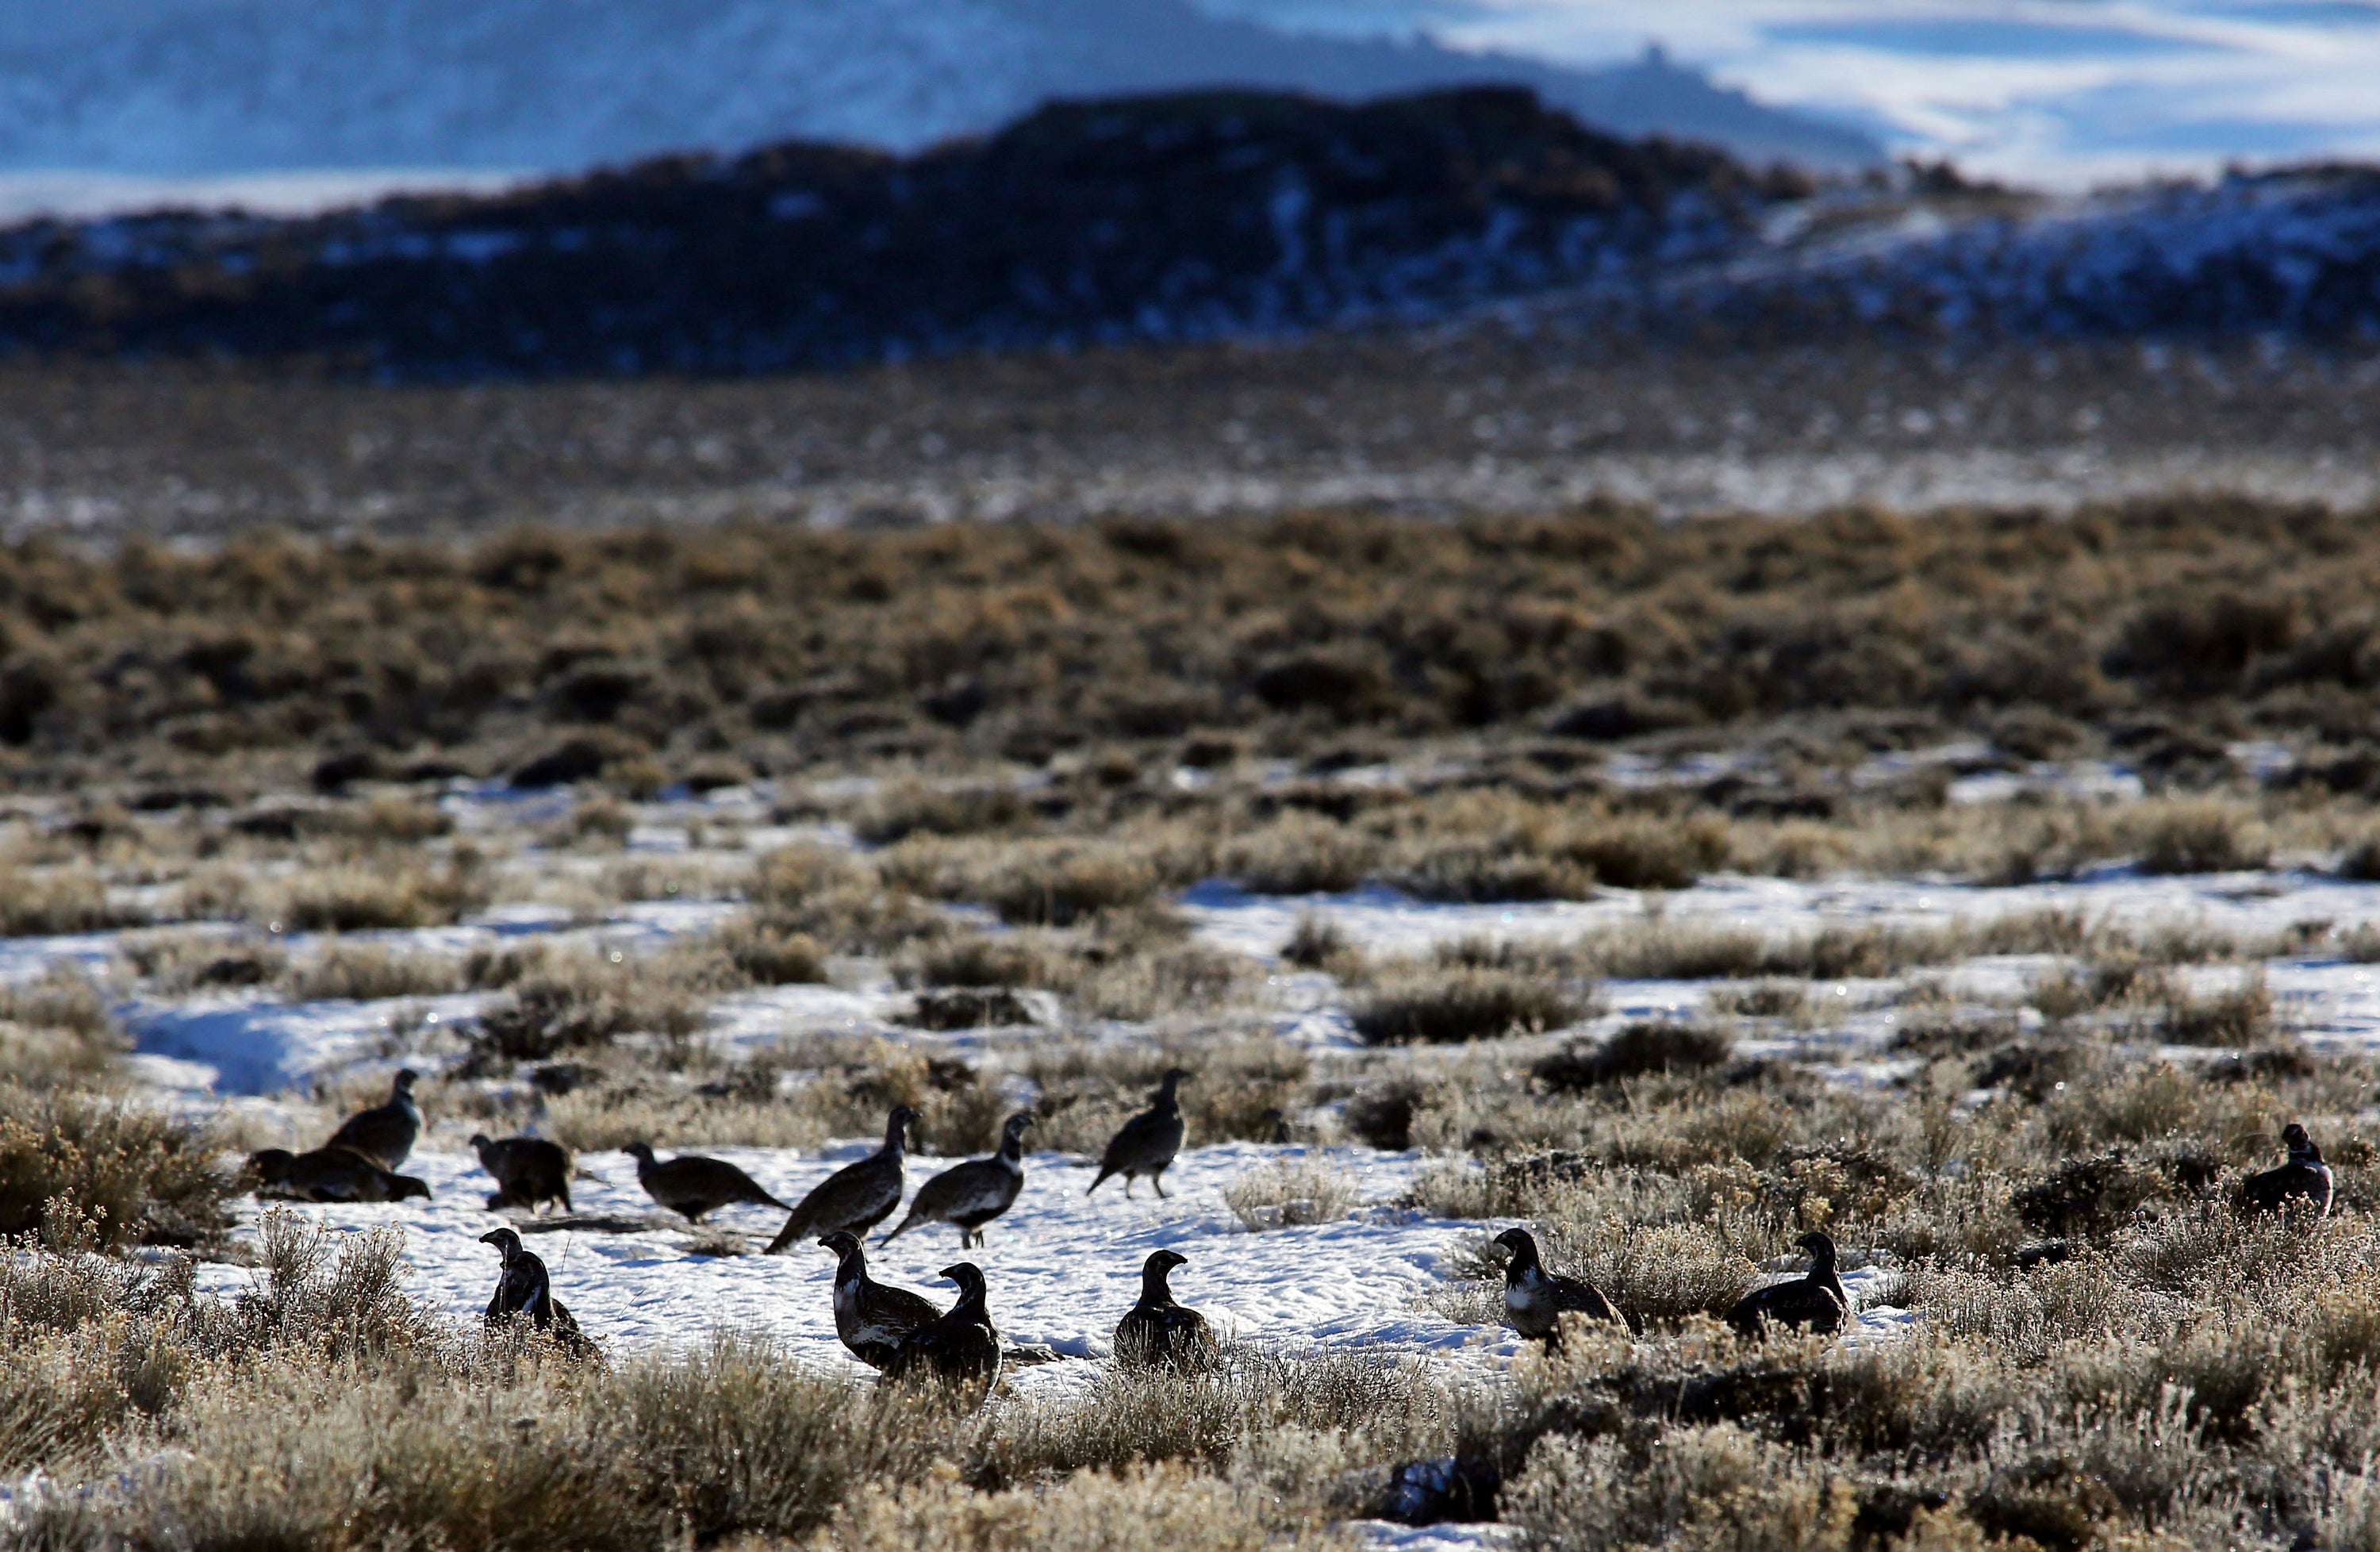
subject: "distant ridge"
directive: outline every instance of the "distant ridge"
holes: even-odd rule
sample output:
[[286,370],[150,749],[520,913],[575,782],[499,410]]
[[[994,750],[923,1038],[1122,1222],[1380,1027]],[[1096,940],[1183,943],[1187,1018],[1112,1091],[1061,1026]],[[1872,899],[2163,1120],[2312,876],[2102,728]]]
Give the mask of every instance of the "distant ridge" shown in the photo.
[[1519,57],[1464,54],[1432,42],[1304,36],[1207,15],[1184,0],[80,0],[0,7],[0,172],[64,169],[185,177],[330,167],[455,167],[562,173],[694,148],[725,152],[796,137],[911,151],[953,136],[986,133],[1050,100],[1227,87],[1305,91],[1349,101],[1491,81],[1524,85],[1597,126],[1629,136],[1657,133],[1715,143],[1745,159],[1838,170],[1881,163],[1881,148],[1861,132],[1756,103],[1655,55],[1620,68],[1581,71]]
[[1810,190],[1795,175],[1758,174],[1709,148],[1600,135],[1514,88],[1475,88],[1353,106],[1281,94],[1214,92],[1050,104],[987,140],[953,142],[907,159],[855,148],[790,141],[730,160],[681,156],[488,197],[396,198],[371,208],[289,222],[198,213],[30,224],[0,233],[0,346],[40,351],[308,358],[352,370],[414,377],[604,372],[771,370],[958,351],[1259,333],[1359,319],[1426,319],[1467,303],[1594,279],[1615,283],[1738,249],[1766,208]]

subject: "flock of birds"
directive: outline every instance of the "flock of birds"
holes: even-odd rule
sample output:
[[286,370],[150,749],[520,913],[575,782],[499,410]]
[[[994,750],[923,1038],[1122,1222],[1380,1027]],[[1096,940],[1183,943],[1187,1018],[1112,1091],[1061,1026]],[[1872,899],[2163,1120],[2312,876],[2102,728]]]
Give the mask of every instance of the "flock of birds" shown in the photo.
[[[832,1306],[839,1338],[854,1356],[893,1380],[929,1378],[982,1394],[998,1377],[1004,1356],[980,1267],[961,1260],[940,1272],[959,1290],[951,1310],[868,1277],[862,1237],[890,1217],[904,1196],[906,1134],[917,1113],[904,1104],[890,1111],[882,1145],[787,1206],[733,1163],[693,1154],[662,1160],[642,1141],[629,1145],[641,1186],[655,1202],[697,1224],[715,1209],[735,1203],[778,1207],[789,1216],[765,1253],[780,1254],[808,1239],[836,1255]],[[426,1182],[397,1173],[421,1133],[411,1070],[397,1073],[389,1101],[349,1117],[322,1147],[302,1155],[272,1148],[251,1156],[248,1168],[260,1192],[319,1202],[394,1202],[431,1195]],[[1006,1119],[995,1154],[953,1166],[927,1181],[879,1247],[914,1228],[939,1223],[958,1229],[961,1249],[982,1243],[984,1227],[1012,1207],[1023,1187],[1022,1139],[1033,1118],[1021,1112]],[[1113,1353],[1125,1365],[1196,1368],[1214,1363],[1220,1350],[1206,1318],[1173,1299],[1169,1277],[1187,1257],[1160,1248],[1143,1263],[1141,1297],[1115,1328]],[[1524,1338],[1558,1344],[1564,1315],[1635,1327],[1593,1282],[1548,1271],[1531,1232],[1514,1227],[1495,1239],[1506,1251],[1504,1302],[1508,1322]],[[1808,1231],[1795,1243],[1810,1258],[1805,1273],[1748,1292],[1725,1317],[1737,1332],[1756,1338],[1775,1327],[1831,1335],[1850,1320],[1853,1304],[1839,1276],[1837,1245],[1826,1232]],[[502,1258],[498,1286],[484,1313],[492,1327],[523,1319],[577,1354],[597,1351],[553,1291],[546,1265],[507,1226],[480,1236]],[[1177,1068],[1165,1073],[1148,1108],[1124,1122],[1107,1146],[1089,1191],[1122,1174],[1125,1194],[1144,1175],[1158,1191],[1185,1136],[1177,1091],[1189,1074]],[[499,1185],[486,1205],[536,1213],[553,1202],[568,1214],[573,1161],[565,1149],[542,1138],[470,1139],[482,1166]],[[2282,1133],[2288,1160],[2242,1182],[2238,1205],[2246,1213],[2329,1213],[2333,1175],[2304,1127],[2292,1122]]]

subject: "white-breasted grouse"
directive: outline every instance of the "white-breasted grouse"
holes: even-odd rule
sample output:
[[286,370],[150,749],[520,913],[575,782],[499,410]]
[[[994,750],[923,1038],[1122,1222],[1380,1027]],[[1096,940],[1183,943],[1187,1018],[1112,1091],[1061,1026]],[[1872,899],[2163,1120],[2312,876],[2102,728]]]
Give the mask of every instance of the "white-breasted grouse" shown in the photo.
[[982,1226],[1004,1214],[1015,1202],[1023,1184],[1022,1136],[1034,1119],[1021,1111],[1007,1118],[997,1152],[990,1158],[967,1160],[934,1175],[919,1188],[899,1225],[882,1237],[880,1247],[919,1224],[947,1223],[960,1230],[962,1250],[983,1243]]
[[834,1277],[832,1301],[838,1336],[847,1350],[862,1362],[879,1370],[886,1369],[903,1340],[941,1317],[941,1312],[924,1297],[906,1290],[877,1282],[868,1276],[861,1241],[849,1231],[838,1231],[820,1238],[819,1244],[835,1254],[838,1259]]
[[1590,1281],[1555,1275],[1544,1268],[1535,1239],[1526,1230],[1512,1228],[1499,1234],[1493,1242],[1510,1252],[1505,1270],[1504,1302],[1509,1323],[1524,1337],[1559,1344],[1560,1315],[1573,1311],[1591,1319],[1625,1325],[1625,1321],[1610,1300]]
[[541,1259],[524,1248],[517,1233],[510,1228],[500,1228],[480,1236],[481,1243],[495,1246],[503,1262],[498,1285],[484,1312],[484,1322],[492,1328],[524,1316],[539,1331],[552,1336],[568,1351],[583,1353],[592,1349],[567,1308],[552,1294],[549,1273]]

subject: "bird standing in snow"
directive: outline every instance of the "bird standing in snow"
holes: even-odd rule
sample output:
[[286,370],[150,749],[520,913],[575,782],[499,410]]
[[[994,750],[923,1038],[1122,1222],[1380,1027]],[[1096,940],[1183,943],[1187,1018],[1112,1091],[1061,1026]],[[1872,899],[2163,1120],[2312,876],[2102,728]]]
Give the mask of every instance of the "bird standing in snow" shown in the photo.
[[1008,1211],[1020,1193],[1024,1176],[1021,1149],[1023,1133],[1033,1123],[1031,1115],[1020,1112],[1006,1119],[998,1150],[990,1158],[968,1160],[933,1176],[920,1187],[901,1222],[880,1241],[880,1247],[919,1223],[947,1223],[960,1229],[962,1250],[983,1243],[982,1226]]
[[1087,1196],[1112,1175],[1121,1174],[1125,1178],[1125,1197],[1129,1199],[1134,1179],[1147,1174],[1160,1197],[1165,1197],[1161,1183],[1162,1172],[1172,1164],[1184,1139],[1184,1122],[1178,1105],[1178,1085],[1191,1074],[1177,1067],[1163,1073],[1150,1109],[1130,1118],[1111,1138],[1104,1151],[1099,1173],[1087,1190]]
[[764,1252],[780,1255],[802,1239],[814,1239],[839,1230],[862,1235],[891,1214],[899,1202],[905,1187],[905,1129],[917,1120],[917,1110],[904,1104],[890,1111],[883,1144],[871,1155],[837,1171],[815,1187],[789,1213],[788,1220]]

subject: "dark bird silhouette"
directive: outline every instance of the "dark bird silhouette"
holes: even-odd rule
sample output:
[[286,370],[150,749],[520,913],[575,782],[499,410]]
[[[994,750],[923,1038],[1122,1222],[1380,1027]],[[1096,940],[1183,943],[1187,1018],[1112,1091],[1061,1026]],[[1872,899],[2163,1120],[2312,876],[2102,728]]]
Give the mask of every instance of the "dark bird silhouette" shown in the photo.
[[1745,1295],[1727,1315],[1727,1324],[1744,1336],[1760,1336],[1769,1323],[1827,1334],[1837,1332],[1850,1316],[1851,1303],[1836,1271],[1837,1250],[1829,1236],[1815,1231],[1803,1235],[1795,1243],[1811,1255],[1811,1265],[1804,1277],[1765,1286]]
[[698,1224],[706,1215],[726,1205],[740,1203],[784,1208],[785,1205],[764,1190],[741,1169],[725,1161],[697,1155],[682,1155],[668,1160],[657,1160],[650,1145],[638,1140],[623,1149],[636,1159],[640,1184],[654,1201]]
[[856,1235],[838,1230],[817,1242],[839,1257],[833,1281],[833,1306],[838,1337],[857,1359],[880,1371],[887,1367],[903,1340],[940,1317],[941,1312],[925,1298],[906,1290],[878,1283],[868,1277],[863,1248]]
[[480,1242],[495,1246],[503,1261],[498,1285],[484,1312],[484,1322],[492,1328],[524,1316],[540,1331],[551,1335],[567,1350],[583,1354],[592,1347],[565,1306],[552,1295],[548,1271],[541,1258],[525,1249],[516,1231],[502,1227],[480,1236]]
[[2277,1168],[2248,1176],[2240,1184],[2240,1204],[2241,1210],[2252,1215],[2278,1213],[2286,1209],[2310,1210],[2316,1219],[2326,1217],[2333,1200],[2334,1180],[2331,1169],[2323,1161],[2320,1151],[2301,1124],[2291,1122],[2284,1130],[2281,1136],[2288,1152],[2287,1161]]
[[1554,1275],[1544,1268],[1536,1243],[1528,1231],[1514,1227],[1498,1235],[1494,1242],[1511,1252],[1505,1271],[1504,1301],[1508,1322],[1524,1337],[1559,1345],[1560,1314],[1575,1311],[1594,1320],[1627,1324],[1607,1296],[1589,1281]]
[[800,1240],[817,1238],[842,1229],[862,1236],[888,1216],[899,1203],[905,1185],[905,1137],[906,1129],[917,1118],[917,1112],[907,1105],[896,1106],[889,1115],[883,1143],[875,1153],[838,1171],[811,1190],[789,1213],[788,1219],[764,1254],[781,1254]]
[[1132,1367],[1206,1368],[1212,1365],[1218,1357],[1218,1343],[1205,1317],[1198,1311],[1177,1303],[1170,1288],[1170,1270],[1188,1263],[1186,1257],[1167,1248],[1153,1253],[1144,1261],[1140,1298],[1115,1328],[1113,1350],[1118,1364]]
[[1125,1178],[1125,1195],[1128,1200],[1135,1178],[1146,1174],[1160,1196],[1164,1197],[1160,1176],[1172,1162],[1184,1138],[1184,1123],[1179,1109],[1177,1093],[1180,1083],[1191,1075],[1177,1068],[1168,1070],[1162,1076],[1150,1109],[1130,1118],[1107,1144],[1098,1174],[1086,1192],[1087,1196],[1112,1175],[1121,1174]]
[[569,1152],[558,1145],[544,1139],[518,1135],[492,1141],[483,1134],[474,1134],[469,1140],[486,1171],[498,1182],[499,1190],[486,1199],[491,1210],[510,1206],[536,1212],[544,1202],[558,1201],[565,1213],[573,1211],[568,1183],[573,1165]]
[[423,1118],[411,1092],[419,1075],[408,1068],[395,1073],[389,1101],[348,1117],[324,1146],[347,1149],[363,1155],[393,1171],[402,1165],[419,1138]]
[[1020,1193],[1024,1176],[1021,1151],[1022,1134],[1033,1123],[1031,1115],[1021,1112],[1007,1118],[997,1152],[988,1158],[972,1159],[938,1173],[920,1187],[901,1222],[880,1241],[880,1247],[918,1224],[948,1223],[961,1230],[961,1249],[983,1243],[982,1226],[1008,1211]]
[[978,1404],[997,1379],[1002,1356],[999,1335],[988,1313],[985,1282],[981,1270],[972,1263],[961,1263],[943,1268],[941,1275],[958,1286],[961,1295],[953,1308],[901,1340],[884,1372],[892,1381],[938,1380],[964,1392]]
[[298,1155],[284,1149],[266,1149],[250,1156],[246,1170],[257,1182],[258,1194],[316,1203],[388,1203],[414,1198],[430,1199],[431,1193],[424,1181],[383,1169],[376,1160],[345,1147],[330,1146]]

